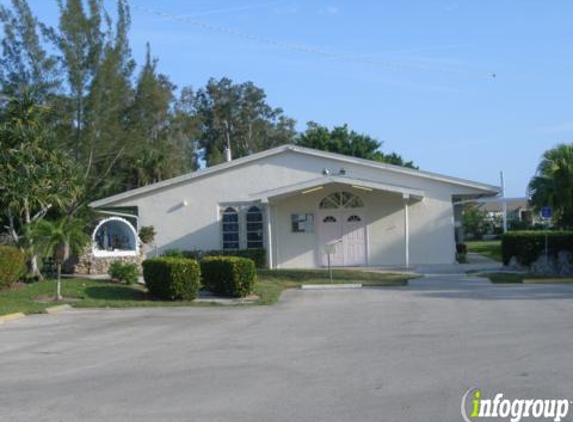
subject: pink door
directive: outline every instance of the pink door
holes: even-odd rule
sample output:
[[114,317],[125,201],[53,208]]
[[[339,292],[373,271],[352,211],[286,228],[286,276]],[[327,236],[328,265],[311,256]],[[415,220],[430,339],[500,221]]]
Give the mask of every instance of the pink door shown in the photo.
[[342,230],[343,234],[342,238],[342,242],[345,266],[358,266],[366,264],[365,235],[365,231],[364,218],[362,213],[355,211],[349,211],[342,214]]
[[362,212],[354,210],[342,212],[340,211],[334,211],[321,214],[319,222],[319,253],[321,265],[328,266],[328,258],[324,245],[332,245],[332,252],[330,257],[332,266],[358,266],[366,264],[365,231],[364,217]]
[[330,255],[330,262],[332,266],[344,266],[344,249],[342,243],[342,227],[341,214],[337,212],[321,213],[319,223],[319,253],[321,265],[326,266],[328,265],[328,258],[325,245],[332,245],[333,248]]

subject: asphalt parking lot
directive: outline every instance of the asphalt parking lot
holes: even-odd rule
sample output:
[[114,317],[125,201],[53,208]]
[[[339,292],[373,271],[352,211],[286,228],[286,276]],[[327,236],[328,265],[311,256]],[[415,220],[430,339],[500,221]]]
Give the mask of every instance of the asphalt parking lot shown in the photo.
[[15,421],[460,421],[460,401],[464,392],[475,385],[487,396],[500,392],[509,397],[573,398],[573,285],[492,285],[482,280],[446,278],[414,280],[408,287],[325,291],[287,291],[278,305],[267,307],[156,308],[121,310],[74,310],[54,316],[39,315],[0,325],[0,420]]

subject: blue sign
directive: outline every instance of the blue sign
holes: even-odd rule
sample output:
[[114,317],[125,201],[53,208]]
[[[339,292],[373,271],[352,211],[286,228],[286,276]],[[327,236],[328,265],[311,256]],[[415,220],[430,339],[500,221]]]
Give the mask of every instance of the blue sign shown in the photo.
[[545,219],[549,219],[552,217],[553,213],[553,211],[551,207],[545,206],[547,207],[542,207],[541,212],[541,217]]

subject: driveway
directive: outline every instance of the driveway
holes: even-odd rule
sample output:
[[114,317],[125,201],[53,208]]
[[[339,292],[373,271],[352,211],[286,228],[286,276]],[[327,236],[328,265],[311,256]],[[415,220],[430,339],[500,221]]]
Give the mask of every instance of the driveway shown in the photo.
[[493,285],[480,279],[425,278],[412,281],[409,287],[327,291],[286,291],[280,303],[273,307],[132,309],[128,310],[74,310],[54,316],[35,316],[0,326],[0,416],[7,421],[376,421],[460,421],[460,397],[469,387],[478,386],[488,398],[498,391],[512,398],[573,398],[573,367],[570,359],[573,348],[573,286]]

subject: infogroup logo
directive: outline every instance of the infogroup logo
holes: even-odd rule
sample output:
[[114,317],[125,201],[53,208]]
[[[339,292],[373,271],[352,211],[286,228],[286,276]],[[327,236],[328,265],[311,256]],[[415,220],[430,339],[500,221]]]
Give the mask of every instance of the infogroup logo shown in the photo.
[[492,418],[507,419],[511,422],[519,422],[525,419],[541,419],[559,422],[563,420],[568,414],[571,401],[567,399],[505,399],[503,393],[498,393],[493,395],[493,399],[485,399],[480,389],[473,387],[466,391],[462,398],[461,405],[461,415],[465,422],[474,422],[481,419]]

